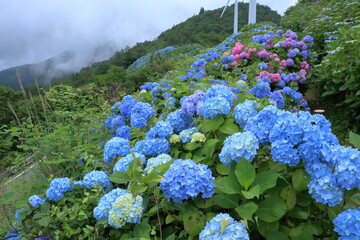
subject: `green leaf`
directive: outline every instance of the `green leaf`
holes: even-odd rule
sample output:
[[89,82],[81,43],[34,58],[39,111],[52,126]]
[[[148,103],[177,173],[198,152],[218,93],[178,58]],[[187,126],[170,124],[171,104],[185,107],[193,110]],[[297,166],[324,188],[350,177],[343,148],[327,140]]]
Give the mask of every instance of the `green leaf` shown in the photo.
[[252,217],[254,213],[255,213],[258,208],[257,204],[255,204],[255,203],[251,201],[236,207],[235,210],[239,215],[242,218],[247,220],[251,220],[252,222]]
[[131,179],[131,178],[127,173],[123,172],[116,172],[112,173],[109,177],[110,180],[115,183],[120,184],[124,184],[128,183]]
[[238,182],[237,180],[230,176],[225,176],[227,177],[224,177],[217,179],[214,183],[217,189],[224,193],[231,194],[241,194],[241,187]]
[[51,218],[48,216],[46,216],[37,221],[39,225],[44,226],[42,227],[47,227],[49,225]]
[[130,190],[133,196],[135,196],[146,191],[148,187],[148,186],[141,184],[137,183],[139,182],[134,182],[132,181],[130,185]]
[[297,200],[296,196],[296,192],[294,188],[290,185],[286,185],[281,191],[280,194],[280,198],[285,201],[287,208],[287,210],[289,210],[293,209],[296,204]]
[[214,153],[216,149],[216,144],[220,141],[217,139],[207,139],[201,152],[204,155],[213,155],[213,153]]
[[152,172],[142,177],[142,181],[148,185],[150,187],[151,187],[159,183],[163,178],[164,177],[159,174],[153,171]]
[[205,215],[200,211],[189,211],[185,213],[183,217],[183,222],[185,231],[191,236],[195,236],[199,234],[203,229],[205,226]]
[[207,119],[203,121],[200,128],[202,132],[206,133],[212,130],[212,131],[216,131],[224,122],[224,118],[222,117],[217,117],[219,118],[211,119]]
[[256,185],[252,187],[247,191],[242,191],[242,193],[246,199],[253,199],[255,197],[259,198],[260,192],[260,186],[258,185]]
[[176,236],[174,232],[173,234],[169,236],[164,240],[175,240],[176,238]]
[[293,187],[298,193],[302,191],[307,189],[307,185],[308,185],[310,179],[309,178],[307,174],[304,169],[297,169],[292,175],[292,183]]
[[238,195],[232,194],[225,194],[222,193],[214,195],[214,203],[222,208],[229,209],[231,209],[237,207],[239,204],[240,199]]
[[225,166],[225,165],[221,163],[216,165],[216,170],[219,174],[224,175],[228,175],[230,172],[230,167]]
[[266,238],[266,240],[289,240],[289,238],[282,232],[275,231],[273,232],[268,232]]
[[306,208],[300,208],[302,207],[295,206],[292,210],[287,213],[287,216],[292,217],[290,218],[301,219],[306,220],[309,216],[310,215],[309,212],[304,210]]
[[258,204],[258,208],[256,212],[255,213],[259,218],[260,219],[266,222],[273,222],[278,220],[286,213],[287,209],[286,204],[280,199],[276,197],[269,197],[263,201]]
[[261,220],[258,220],[258,225],[257,230],[258,228],[259,233],[265,237],[271,232],[278,231],[279,227],[279,221],[270,222],[266,222]]
[[222,218],[221,220],[220,231],[220,236],[223,234],[226,228],[229,224],[231,220],[232,219],[226,219]]
[[235,174],[239,182],[245,189],[246,190],[248,190],[250,186],[253,182],[254,181],[256,176],[255,169],[252,164],[248,161],[246,159],[242,158],[238,164],[236,166]]
[[231,135],[240,131],[240,129],[237,124],[236,125],[233,121],[233,119],[227,119],[223,125],[219,128],[219,131],[226,134]]
[[277,180],[280,175],[279,173],[273,172],[261,172],[257,174],[255,180],[254,179],[254,184],[258,184],[260,187],[260,193],[262,193],[268,189],[272,188],[276,186]]
[[184,146],[185,149],[189,151],[195,150],[196,149],[200,147],[201,146],[203,145],[201,143],[189,142],[191,143],[186,143]]
[[350,143],[354,145],[356,148],[360,149],[360,135],[352,132],[350,132],[349,135],[349,139]]
[[196,199],[195,197],[194,203],[196,207],[206,209],[204,208],[208,208],[214,205],[214,199],[212,198],[207,198],[197,197]]
[[47,213],[50,209],[50,204],[48,202],[44,202],[41,206],[40,208],[40,212],[43,213]]
[[149,234],[151,230],[151,226],[149,224],[145,223],[138,223],[140,224],[136,224],[133,231],[134,237],[139,238],[137,239],[144,238],[150,238]]
[[165,221],[166,224],[169,224],[175,220],[175,218],[170,215],[167,215]]

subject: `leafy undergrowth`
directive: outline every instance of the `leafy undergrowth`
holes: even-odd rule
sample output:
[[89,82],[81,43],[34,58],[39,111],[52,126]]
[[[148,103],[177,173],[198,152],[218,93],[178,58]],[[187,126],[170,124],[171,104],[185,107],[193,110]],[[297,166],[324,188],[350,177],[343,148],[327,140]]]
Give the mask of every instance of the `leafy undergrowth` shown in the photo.
[[[111,107],[111,116],[104,122],[111,134],[103,146],[103,159],[96,159],[90,154],[82,156],[77,164],[84,167],[74,167],[75,159],[60,159],[64,165],[69,165],[67,177],[53,179],[46,193],[31,196],[28,204],[19,209],[13,230],[6,235],[27,239],[251,239],[336,239],[339,235],[350,240],[360,236],[356,227],[359,222],[360,153],[358,149],[342,147],[331,130],[331,125],[322,114],[310,114],[307,102],[300,91],[311,74],[314,39],[305,33],[297,33],[290,30],[284,31],[273,26],[250,26],[211,49],[203,50],[195,57],[189,57],[178,62],[176,70],[170,71],[160,80],[142,85],[139,91],[125,97]],[[78,172],[70,172],[71,167]]]

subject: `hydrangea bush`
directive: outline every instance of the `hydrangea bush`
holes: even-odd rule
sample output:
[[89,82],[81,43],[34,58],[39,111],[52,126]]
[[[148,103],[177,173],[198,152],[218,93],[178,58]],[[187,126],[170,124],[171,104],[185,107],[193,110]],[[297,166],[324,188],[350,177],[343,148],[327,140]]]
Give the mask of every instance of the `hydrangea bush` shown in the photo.
[[15,226],[18,235],[27,238],[47,236],[57,239],[92,238],[101,239],[334,239],[339,235],[343,239],[355,239],[359,236],[358,219],[360,176],[360,150],[341,146],[331,131],[331,124],[321,115],[310,113],[305,99],[298,89],[306,80],[311,69],[309,62],[314,39],[310,35],[301,36],[290,30],[285,31],[268,26],[260,27],[234,35],[219,45],[185,61],[179,62],[179,70],[169,72],[158,83],[145,83],[139,92],[126,96],[111,107],[112,114],[105,123],[111,133],[105,145],[103,159],[98,168],[75,179],[59,178],[52,180],[45,199],[40,196],[34,196],[29,199],[30,205],[23,208]]

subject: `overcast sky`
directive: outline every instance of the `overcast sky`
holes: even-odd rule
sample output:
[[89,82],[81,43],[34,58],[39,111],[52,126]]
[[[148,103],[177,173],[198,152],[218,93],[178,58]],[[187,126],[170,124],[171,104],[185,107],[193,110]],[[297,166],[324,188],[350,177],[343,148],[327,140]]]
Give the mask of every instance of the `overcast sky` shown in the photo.
[[[0,70],[10,67],[24,64],[40,62],[67,50],[74,50],[83,52],[86,57],[86,52],[100,45],[111,44],[119,50],[127,45],[131,46],[138,42],[154,39],[162,32],[198,13],[201,7],[210,10],[222,7],[226,4],[227,0],[0,0]],[[282,14],[289,7],[296,4],[297,0],[258,0],[257,3],[268,6]]]

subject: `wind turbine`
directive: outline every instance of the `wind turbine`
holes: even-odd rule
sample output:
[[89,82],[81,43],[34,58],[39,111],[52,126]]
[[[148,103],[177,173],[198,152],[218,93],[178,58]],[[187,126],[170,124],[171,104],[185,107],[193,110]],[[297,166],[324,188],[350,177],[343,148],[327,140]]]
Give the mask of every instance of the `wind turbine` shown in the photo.
[[[249,13],[248,24],[256,23],[256,0],[249,0]],[[238,0],[235,0],[234,20],[234,34],[238,32]],[[223,15],[230,1],[231,0],[228,0],[227,3],[224,8],[220,17],[221,19]]]

